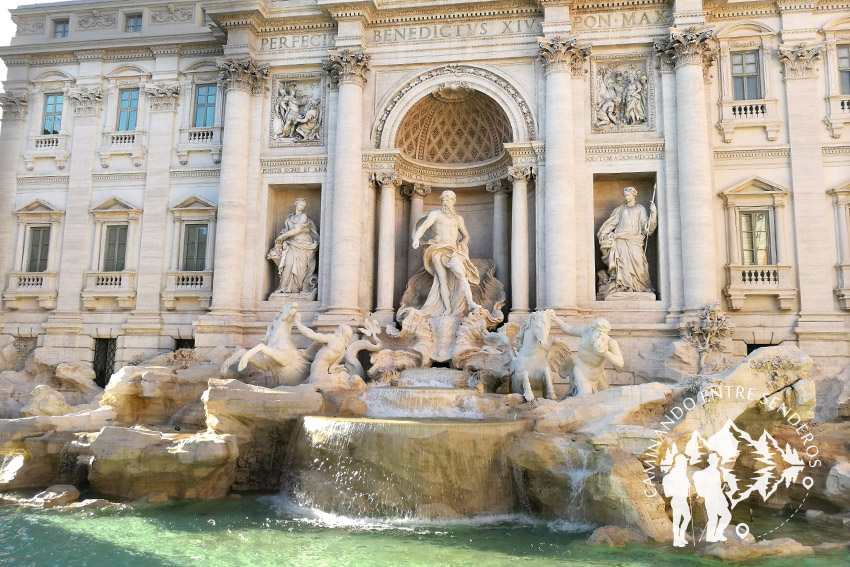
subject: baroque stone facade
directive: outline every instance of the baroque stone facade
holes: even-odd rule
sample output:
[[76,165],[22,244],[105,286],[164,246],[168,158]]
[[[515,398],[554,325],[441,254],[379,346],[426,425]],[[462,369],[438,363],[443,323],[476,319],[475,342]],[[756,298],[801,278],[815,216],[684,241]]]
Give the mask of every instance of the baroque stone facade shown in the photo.
[[[392,321],[410,277],[422,268],[422,252],[408,246],[414,223],[450,189],[471,233],[469,257],[491,259],[508,296],[504,311],[509,320],[522,320],[530,310],[551,309],[575,326],[604,315],[630,363],[609,375],[613,384],[675,377],[695,366],[677,339],[699,308],[719,300],[733,328],[724,352],[738,357],[757,345],[794,342],[816,358],[821,377],[836,377],[850,358],[846,327],[850,322],[850,133],[850,22],[845,5],[833,2],[624,1],[518,0],[428,2],[283,0],[115,3],[92,9],[85,3],[14,9],[18,33],[0,53],[10,70],[4,88],[0,161],[0,334],[32,341],[87,362],[110,340],[118,365],[186,344],[252,348],[288,298],[280,294],[279,267],[267,257],[297,201],[316,228],[315,274],[297,275],[318,289],[296,299],[305,323],[327,331],[341,323],[359,324],[371,313],[385,324]],[[640,233],[653,293],[605,302],[597,274],[607,269],[595,235],[622,198],[623,187],[636,187],[640,206],[657,209],[657,229]]]

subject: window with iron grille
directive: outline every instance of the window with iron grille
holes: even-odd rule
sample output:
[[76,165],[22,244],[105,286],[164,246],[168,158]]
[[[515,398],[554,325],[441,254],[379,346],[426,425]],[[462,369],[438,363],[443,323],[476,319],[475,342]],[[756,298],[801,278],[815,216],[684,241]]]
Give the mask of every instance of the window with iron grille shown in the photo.
[[44,272],[47,268],[47,261],[49,252],[50,226],[37,226],[30,228],[29,256],[27,266],[27,272]]
[[850,95],[850,45],[838,46],[838,65],[839,69],[840,91],[841,95]]
[[214,121],[216,98],[216,85],[198,85],[196,89],[196,99],[194,127],[213,127]]
[[53,38],[64,38],[68,37],[69,27],[69,20],[65,19],[59,20],[54,20],[53,25]]
[[117,131],[132,131],[136,129],[136,124],[138,108],[139,94],[139,89],[128,89],[119,91],[120,98],[119,101],[119,109]]
[[43,135],[59,134],[61,123],[63,104],[63,94],[46,94],[45,99],[43,126]]
[[103,271],[123,271],[125,264],[127,237],[127,233],[128,229],[127,225],[111,225],[106,227],[106,238],[104,252]]
[[769,212],[764,210],[758,211],[740,211],[741,228],[742,260],[744,265],[773,265],[771,246],[770,242],[771,236]]
[[185,224],[183,255],[183,271],[201,271],[205,270],[208,226],[205,224]]
[[138,32],[142,31],[142,14],[128,14],[126,17],[126,32]]
[[98,337],[95,341],[93,368],[95,375],[95,383],[102,387],[106,386],[114,370],[116,350],[117,350],[117,339],[113,338],[102,339]]
[[762,98],[760,82],[757,51],[749,51],[745,52],[731,53],[733,87],[735,100],[757,100]]

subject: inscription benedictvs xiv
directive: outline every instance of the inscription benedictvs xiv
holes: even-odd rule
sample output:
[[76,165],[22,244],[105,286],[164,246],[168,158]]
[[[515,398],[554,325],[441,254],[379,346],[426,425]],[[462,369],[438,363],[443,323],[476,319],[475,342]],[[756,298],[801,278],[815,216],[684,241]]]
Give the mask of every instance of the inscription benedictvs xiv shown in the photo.
[[526,18],[514,20],[502,20],[475,22],[419,25],[378,29],[371,30],[369,36],[373,44],[393,43],[474,37],[526,34],[541,34],[541,20],[536,18]]

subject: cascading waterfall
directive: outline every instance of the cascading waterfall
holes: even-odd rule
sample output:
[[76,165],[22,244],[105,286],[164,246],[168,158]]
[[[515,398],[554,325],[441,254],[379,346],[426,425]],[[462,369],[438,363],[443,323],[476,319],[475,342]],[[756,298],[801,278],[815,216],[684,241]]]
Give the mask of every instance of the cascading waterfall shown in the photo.
[[291,474],[287,484],[296,501],[303,506],[354,517],[456,517],[506,513],[515,510],[517,501],[510,465],[505,450],[515,435],[531,430],[531,423],[524,421],[481,421],[432,419],[382,419],[305,417],[291,444],[286,468]]

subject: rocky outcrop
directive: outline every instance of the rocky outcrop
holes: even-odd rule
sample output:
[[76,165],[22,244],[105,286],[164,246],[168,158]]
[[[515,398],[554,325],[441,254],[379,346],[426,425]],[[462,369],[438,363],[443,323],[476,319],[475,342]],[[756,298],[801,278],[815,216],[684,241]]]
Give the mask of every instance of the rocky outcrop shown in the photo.
[[35,496],[29,502],[41,508],[51,508],[65,505],[75,501],[79,498],[81,492],[71,485],[53,485]]
[[111,406],[116,412],[116,421],[121,424],[166,425],[180,408],[188,404],[200,402],[201,396],[207,388],[210,377],[218,377],[218,368],[208,362],[183,368],[179,365],[167,366],[127,366],[115,373],[107,386],[101,401],[101,406]]
[[643,542],[647,540],[643,534],[631,529],[626,529],[616,526],[603,526],[594,530],[592,534],[588,537],[588,542],[594,545],[599,545],[603,544],[615,547],[621,547],[630,542]]
[[55,416],[56,415],[63,415],[74,412],[74,408],[66,403],[65,398],[61,393],[46,385],[38,385],[33,390],[29,401],[20,411],[21,417],[29,417],[43,415]]
[[247,384],[236,380],[212,379],[202,398],[207,416],[207,425],[214,433],[232,435],[239,449],[239,454],[233,487],[236,490],[263,489],[279,489],[280,477],[288,443],[299,418],[306,415],[321,415],[325,409],[324,399],[311,385],[270,389]]
[[144,429],[109,426],[104,428],[91,444],[92,459],[89,481],[93,489],[102,494],[124,500],[137,500],[154,493],[164,492],[169,499],[186,498],[222,498],[227,494],[233,481],[238,450],[233,436],[205,432],[193,435],[169,434]]
[[772,540],[763,540],[756,543],[742,543],[731,540],[726,542],[711,544],[701,549],[697,554],[703,557],[731,561],[741,561],[764,557],[778,558],[787,557],[813,555],[815,550],[811,547],[803,545],[790,538],[781,538]]

